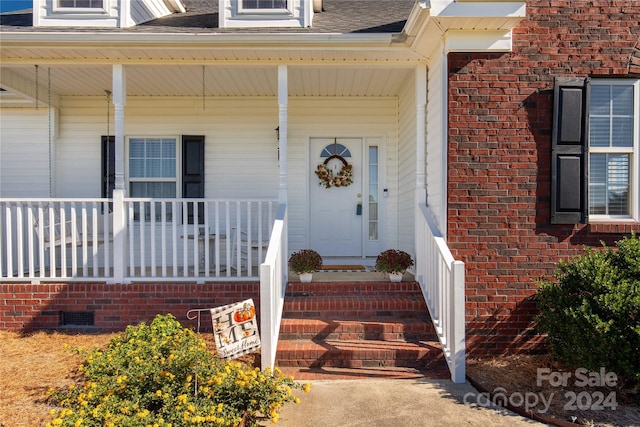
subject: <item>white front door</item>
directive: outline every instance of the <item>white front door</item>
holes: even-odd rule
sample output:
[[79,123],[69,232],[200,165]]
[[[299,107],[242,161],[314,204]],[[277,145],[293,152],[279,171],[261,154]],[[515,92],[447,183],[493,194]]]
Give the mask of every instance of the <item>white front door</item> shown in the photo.
[[[363,256],[362,239],[363,221],[362,190],[363,185],[362,150],[363,141],[359,138],[312,138],[310,144],[310,247],[324,256]],[[351,183],[346,186],[341,178],[351,166]],[[319,166],[327,171],[322,180],[317,173]]]

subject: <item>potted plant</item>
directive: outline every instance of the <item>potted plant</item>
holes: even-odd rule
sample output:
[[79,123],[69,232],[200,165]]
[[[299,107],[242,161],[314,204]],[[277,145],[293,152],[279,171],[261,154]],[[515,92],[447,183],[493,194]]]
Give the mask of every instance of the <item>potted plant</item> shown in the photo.
[[402,280],[402,276],[405,271],[414,264],[410,254],[404,251],[393,249],[387,249],[379,254],[376,260],[375,269],[378,271],[389,273],[389,277],[392,282],[399,282]]
[[313,272],[321,268],[323,264],[321,256],[315,251],[311,249],[303,249],[292,254],[289,260],[289,266],[290,270],[299,275],[301,282],[310,282],[312,277]]

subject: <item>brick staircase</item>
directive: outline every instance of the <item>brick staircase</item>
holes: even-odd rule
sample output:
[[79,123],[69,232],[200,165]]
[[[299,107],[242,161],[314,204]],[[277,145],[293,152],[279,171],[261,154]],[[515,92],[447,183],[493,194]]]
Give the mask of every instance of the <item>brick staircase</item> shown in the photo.
[[412,281],[398,283],[370,282],[314,282],[310,283],[290,282],[287,289],[276,357],[276,366],[297,379],[393,378],[449,378],[447,366],[418,284]]

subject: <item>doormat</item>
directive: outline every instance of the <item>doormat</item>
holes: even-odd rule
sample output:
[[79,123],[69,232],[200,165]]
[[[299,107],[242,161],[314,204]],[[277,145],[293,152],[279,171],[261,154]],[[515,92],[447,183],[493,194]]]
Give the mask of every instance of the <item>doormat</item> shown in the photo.
[[323,265],[320,270],[325,271],[366,271],[366,268],[362,265],[339,264],[337,265],[327,264],[329,265]]

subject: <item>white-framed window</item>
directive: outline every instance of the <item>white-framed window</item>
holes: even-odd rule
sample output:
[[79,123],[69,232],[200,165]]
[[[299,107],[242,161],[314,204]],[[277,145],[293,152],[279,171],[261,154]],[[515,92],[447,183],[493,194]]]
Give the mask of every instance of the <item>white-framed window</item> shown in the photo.
[[289,0],[239,0],[239,11],[242,13],[260,13],[281,12],[289,10]]
[[[178,198],[178,162],[177,137],[130,137],[128,141],[128,165],[129,195],[134,198]],[[140,206],[136,204],[134,210],[134,216],[136,220],[140,219]],[[144,221],[152,220],[150,209],[146,208]],[[154,220],[161,220],[161,212],[158,208]],[[169,206],[166,219],[172,219],[173,214]]]
[[640,162],[640,80],[618,79],[592,79],[589,107],[589,221],[605,221],[631,219],[639,220],[640,186],[639,170]]
[[129,142],[129,174],[130,196],[136,197],[174,198],[177,196],[178,180],[177,167],[178,169],[177,144],[178,139],[174,137],[130,137]]
[[380,191],[379,168],[380,170],[379,158],[379,147],[371,144],[368,148],[367,156],[368,170],[368,215],[369,213],[368,222],[368,239],[371,241],[378,241],[380,238],[380,202],[379,197]]
[[57,0],[57,4],[58,8],[88,9],[104,9],[104,4],[105,0]]

